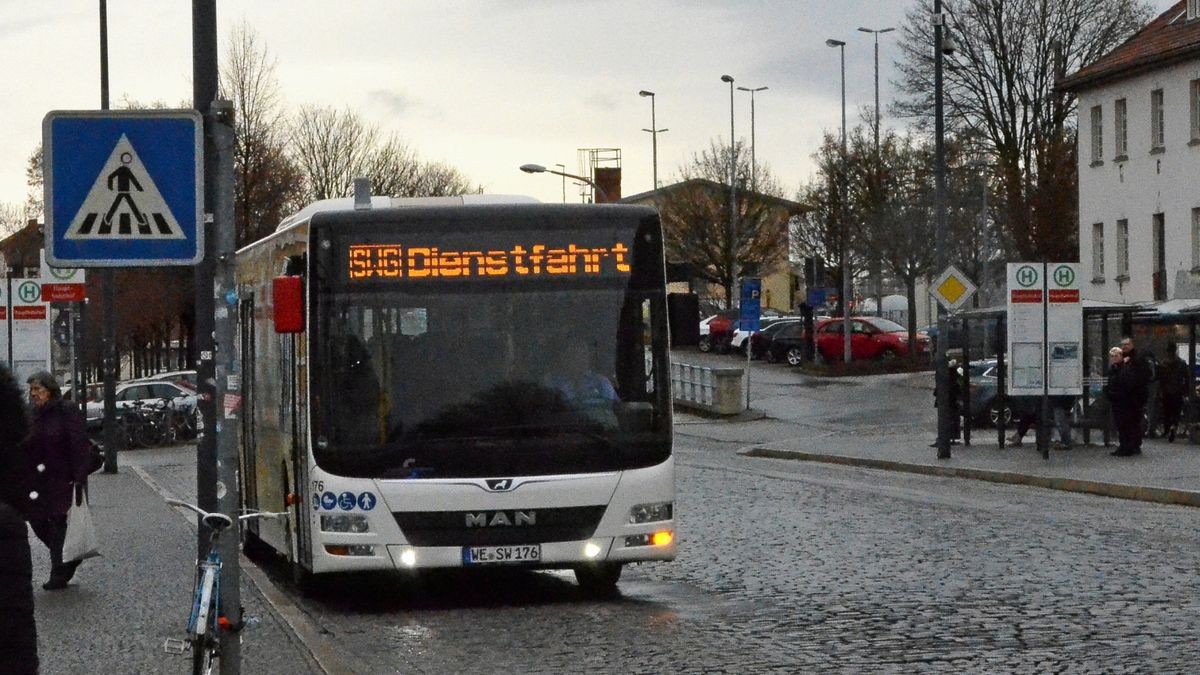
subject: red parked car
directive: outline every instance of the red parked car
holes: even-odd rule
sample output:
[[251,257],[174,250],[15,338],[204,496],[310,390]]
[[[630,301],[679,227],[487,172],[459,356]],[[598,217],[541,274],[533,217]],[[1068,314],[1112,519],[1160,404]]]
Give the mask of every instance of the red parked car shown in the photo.
[[[872,359],[889,360],[909,356],[909,346],[907,329],[895,322],[884,318],[864,316],[866,317],[851,317],[851,355],[854,360],[868,360]],[[844,352],[843,339],[843,321],[840,317],[819,322],[816,327],[816,348],[823,358],[830,361],[841,360]],[[929,348],[929,338],[918,335],[915,344],[917,354],[926,354]]]

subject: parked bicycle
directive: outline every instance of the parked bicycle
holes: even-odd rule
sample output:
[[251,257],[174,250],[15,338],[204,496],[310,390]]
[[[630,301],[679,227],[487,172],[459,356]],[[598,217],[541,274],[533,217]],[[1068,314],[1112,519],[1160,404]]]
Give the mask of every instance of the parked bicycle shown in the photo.
[[[197,560],[192,610],[189,618],[186,639],[168,638],[163,649],[169,653],[182,654],[188,650],[192,651],[193,675],[212,675],[220,658],[220,631],[237,633],[243,626],[240,607],[236,621],[231,621],[223,611],[220,602],[220,580],[222,561],[218,545],[222,533],[233,526],[234,519],[223,513],[209,513],[195,505],[178,500],[166,499],[168,504],[186,508],[198,514],[211,532],[207,557]],[[238,522],[259,518],[287,518],[287,512],[253,512],[237,516]]]

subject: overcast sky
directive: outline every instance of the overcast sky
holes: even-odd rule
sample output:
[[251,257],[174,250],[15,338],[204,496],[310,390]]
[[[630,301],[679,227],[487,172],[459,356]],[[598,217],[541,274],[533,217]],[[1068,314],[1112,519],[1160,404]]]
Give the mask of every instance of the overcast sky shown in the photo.
[[[855,28],[900,26],[910,0],[222,0],[217,3],[220,50],[234,22],[250,23],[276,61],[278,78],[286,105],[314,104],[349,108],[388,131],[395,131],[426,160],[447,162],[490,192],[528,194],[549,202],[562,200],[562,184],[557,176],[522,174],[517,167],[523,163],[564,164],[568,173],[579,172],[579,148],[620,148],[625,196],[651,189],[652,161],[650,100],[637,95],[642,88],[656,92],[658,139],[658,180],[667,183],[712,140],[728,143],[730,119],[729,88],[720,75],[733,75],[736,86],[770,88],[755,95],[756,158],[776,174],[791,197],[812,174],[811,158],[823,132],[840,126],[839,52],[824,45],[826,37],[846,40],[848,122],[854,125],[860,108],[873,100],[872,37]],[[7,99],[0,106],[0,203],[25,200],[25,160],[40,141],[42,117],[50,110],[99,108],[98,0],[0,0],[0,89]],[[110,96],[115,108],[122,98],[176,103],[192,99],[191,3],[184,0],[108,0]],[[882,101],[892,100],[896,33],[881,36],[880,81]],[[736,91],[734,112],[737,137],[750,141],[750,94]],[[567,201],[579,201],[578,190],[567,183]],[[1153,0],[1160,10],[1174,1]]]

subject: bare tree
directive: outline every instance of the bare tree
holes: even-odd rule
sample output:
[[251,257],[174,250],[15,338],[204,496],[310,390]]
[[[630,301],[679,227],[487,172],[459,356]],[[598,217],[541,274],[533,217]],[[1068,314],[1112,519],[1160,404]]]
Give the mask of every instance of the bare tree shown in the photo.
[[0,240],[10,236],[25,226],[27,221],[26,214],[26,208],[24,205],[8,202],[0,202]]
[[[1057,78],[1099,58],[1139,29],[1151,17],[1151,6],[1142,0],[956,0],[943,6],[955,51],[947,57],[944,75],[947,126],[976,138],[996,168],[995,177],[1001,198],[996,206],[996,216],[1004,224],[1017,253],[1028,258],[1046,255],[1059,259],[1072,259],[1077,255],[1076,228],[1061,226],[1076,219],[1073,158],[1074,130],[1070,121],[1076,107],[1075,97],[1054,89]],[[900,85],[910,98],[895,105],[898,113],[919,116],[926,124],[934,115],[931,0],[920,0],[908,11],[901,42]]]
[[[832,134],[826,132],[821,146],[813,156],[817,169],[816,175],[800,189],[796,200],[812,208],[795,220],[791,228],[792,257],[820,256],[830,267],[831,286],[836,280],[836,287],[842,289],[842,269],[848,269],[851,281],[865,269],[865,253],[863,225],[866,221],[870,197],[864,194],[863,159],[859,153],[849,151],[843,167],[840,139]],[[863,127],[857,127],[853,132],[851,138],[864,136]],[[851,181],[849,177],[860,174],[860,180]],[[842,181],[843,171],[847,176],[846,182]],[[841,298],[840,303],[849,299]]]
[[25,211],[29,218],[40,218],[44,212],[43,195],[43,168],[42,147],[40,142],[27,159],[26,168],[27,193]]
[[276,62],[251,26],[244,22],[233,26],[223,60],[220,76],[220,95],[233,102],[235,114],[235,216],[238,246],[244,245],[269,234],[282,219],[299,208],[303,193],[300,170],[286,153],[287,127],[276,72]]
[[751,167],[748,152],[738,152],[737,177],[737,229],[735,237],[731,240],[729,178],[730,156],[728,147],[712,143],[709,149],[694,156],[693,161],[681,170],[681,186],[666,193],[659,205],[664,231],[667,256],[673,261],[690,263],[695,277],[722,287],[727,305],[731,306],[736,274],[740,271],[747,276],[770,274],[779,264],[786,264],[788,222],[796,214],[798,205],[778,197],[782,191],[767,167],[761,164],[756,166],[758,193],[749,192]]

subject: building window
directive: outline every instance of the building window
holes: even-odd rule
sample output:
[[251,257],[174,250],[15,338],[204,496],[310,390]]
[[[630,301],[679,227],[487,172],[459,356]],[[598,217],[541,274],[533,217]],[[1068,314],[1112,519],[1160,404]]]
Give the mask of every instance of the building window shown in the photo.
[[1127,219],[1117,220],[1117,277],[1127,279],[1129,275],[1129,231]]
[[1126,99],[1118,99],[1115,103],[1114,111],[1115,123],[1115,138],[1116,154],[1118,158],[1126,158],[1128,153],[1127,140],[1127,112]]
[[1100,281],[1104,279],[1104,227],[1103,223],[1093,223],[1092,242],[1092,260],[1093,280]]
[[1097,105],[1091,108],[1091,162],[1093,166],[1103,163],[1103,141],[1102,106]]
[[[1190,136],[1193,141],[1200,141],[1200,79],[1190,81]],[[1195,1],[1200,2],[1200,0]]]
[[1151,146],[1152,150],[1161,149],[1165,146],[1164,135],[1164,94],[1162,89],[1156,89],[1151,92]]
[[1191,212],[1192,253],[1192,265],[1193,271],[1200,270],[1200,208],[1193,208]]

